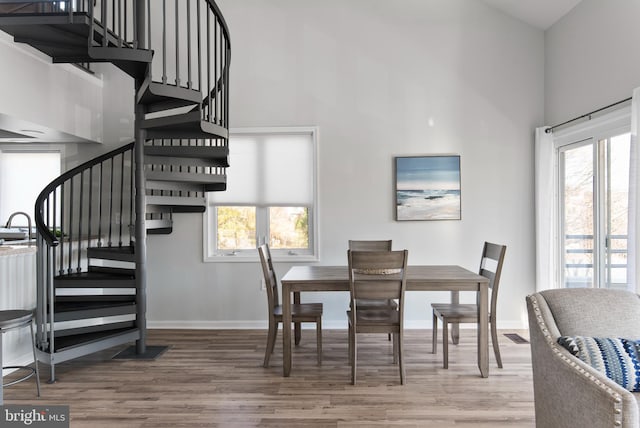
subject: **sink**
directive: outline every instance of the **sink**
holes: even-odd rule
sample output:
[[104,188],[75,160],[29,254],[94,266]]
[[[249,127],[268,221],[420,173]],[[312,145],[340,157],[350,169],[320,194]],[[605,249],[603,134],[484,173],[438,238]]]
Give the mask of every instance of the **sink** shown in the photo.
[[0,228],[0,239],[4,239],[5,241],[14,240],[21,240],[28,239],[29,232],[28,228],[24,227],[18,228]]

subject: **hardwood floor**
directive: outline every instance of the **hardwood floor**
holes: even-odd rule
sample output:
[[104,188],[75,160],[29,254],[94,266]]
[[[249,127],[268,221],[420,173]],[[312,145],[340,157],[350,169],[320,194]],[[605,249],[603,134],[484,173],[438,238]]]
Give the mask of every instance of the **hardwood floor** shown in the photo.
[[[405,334],[405,360],[407,384],[401,387],[397,365],[392,365],[391,344],[384,335],[359,335],[358,340],[358,384],[350,386],[346,330],[323,330],[324,353],[322,366],[316,366],[314,330],[303,330],[301,345],[293,348],[293,368],[290,378],[282,378],[282,355],[281,332],[269,368],[262,368],[267,332],[240,330],[150,330],[148,345],[169,345],[170,349],[155,361],[113,360],[112,356],[122,347],[57,365],[58,383],[47,385],[48,367],[42,364],[42,398],[36,399],[34,382],[27,381],[5,389],[5,404],[70,405],[71,427],[337,427],[534,427],[533,391],[529,344],[515,344],[502,334],[514,331],[499,331],[504,369],[498,369],[491,353],[489,378],[481,378],[476,363],[476,339],[474,330],[461,330],[460,345],[450,345],[449,370],[442,369],[442,353],[431,355],[430,330],[408,330]],[[518,331],[523,337],[528,338],[528,332]]]

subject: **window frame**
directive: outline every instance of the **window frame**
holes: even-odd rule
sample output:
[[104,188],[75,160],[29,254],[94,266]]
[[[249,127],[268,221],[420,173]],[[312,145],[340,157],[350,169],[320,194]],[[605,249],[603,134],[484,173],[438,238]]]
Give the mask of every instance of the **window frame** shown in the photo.
[[622,134],[629,133],[631,129],[631,106],[626,106],[583,123],[554,132],[554,146],[556,163],[555,198],[557,202],[555,220],[557,261],[556,280],[559,288],[568,288],[565,284],[565,261],[564,202],[564,165],[562,161],[563,153],[571,149],[586,146],[591,146],[593,151],[593,190],[594,196],[593,217],[594,221],[593,266],[593,288],[604,288],[606,284],[604,262],[607,256],[606,243],[605,207],[603,197],[603,181],[607,172],[607,165],[602,165],[602,153],[601,142]]
[[[216,203],[210,200],[209,193],[207,199],[206,209],[203,215],[203,262],[255,262],[259,260],[257,246],[267,241],[270,233],[268,211],[270,207],[283,207],[295,206],[306,207],[308,211],[309,229],[309,246],[307,250],[295,249],[271,249],[274,261],[299,262],[314,262],[319,260],[318,236],[319,232],[318,219],[318,127],[314,126],[299,126],[295,127],[255,127],[229,128],[229,141],[235,135],[297,135],[310,135],[312,147],[312,163],[313,167],[312,176],[312,205],[302,204],[275,204],[271,205],[244,203]],[[217,213],[216,206],[256,207],[256,248],[227,252],[217,252]],[[230,163],[233,168],[232,157]]]

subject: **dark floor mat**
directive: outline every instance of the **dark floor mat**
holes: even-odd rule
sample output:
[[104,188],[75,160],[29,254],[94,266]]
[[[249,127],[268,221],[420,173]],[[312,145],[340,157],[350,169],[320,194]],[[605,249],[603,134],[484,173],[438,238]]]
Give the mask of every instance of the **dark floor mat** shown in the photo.
[[170,348],[167,346],[146,346],[146,352],[142,354],[138,354],[135,346],[130,346],[117,354],[112,358],[115,359],[146,360],[155,360]]
[[529,342],[528,340],[516,333],[506,333],[504,335],[515,343],[520,344],[528,344]]

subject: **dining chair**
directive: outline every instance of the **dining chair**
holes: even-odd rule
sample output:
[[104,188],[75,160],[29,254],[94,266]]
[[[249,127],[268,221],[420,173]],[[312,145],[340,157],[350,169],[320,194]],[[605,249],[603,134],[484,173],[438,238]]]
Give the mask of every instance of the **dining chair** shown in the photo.
[[[506,246],[485,242],[480,263],[479,274],[489,279],[489,287],[491,294],[490,310],[488,321],[490,325],[493,348],[498,367],[503,368],[499,349],[496,322],[496,315],[498,291],[503,263],[506,251]],[[438,319],[442,320],[443,328],[443,368],[448,369],[448,324],[473,323],[478,323],[477,304],[441,303],[431,303],[433,314],[432,353],[436,354],[437,344],[437,327]]]
[[[349,249],[356,251],[392,251],[392,240],[349,240]],[[374,309],[390,307],[396,309],[398,304],[392,299],[359,299],[354,303],[361,309]],[[391,334],[388,335],[388,340],[391,340]]]
[[[348,250],[349,281],[351,302],[350,309],[347,313],[349,329],[349,359],[351,366],[351,382],[354,386],[356,382],[357,356],[357,333],[382,333],[394,335],[394,362],[397,355],[399,365],[401,384],[405,385],[405,373],[403,355],[403,330],[404,298],[406,283],[407,250],[397,251],[358,251]],[[354,303],[359,299],[397,299],[398,303],[396,308],[385,306],[373,308],[360,307]]]
[[[263,367],[268,367],[271,354],[273,353],[278,330],[278,326],[282,321],[282,307],[279,300],[278,283],[273,266],[270,250],[268,244],[263,244],[258,249],[267,292],[269,320],[269,329]],[[292,304],[291,308],[292,318],[292,322],[296,323],[307,322],[314,322],[316,325],[317,359],[318,364],[321,364],[322,356],[322,338],[321,323],[323,311],[323,307],[322,303],[307,303],[303,304]]]

